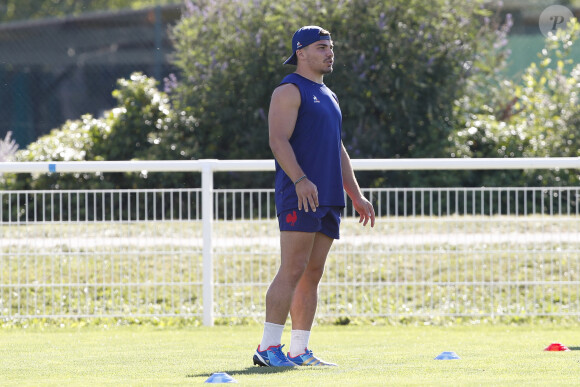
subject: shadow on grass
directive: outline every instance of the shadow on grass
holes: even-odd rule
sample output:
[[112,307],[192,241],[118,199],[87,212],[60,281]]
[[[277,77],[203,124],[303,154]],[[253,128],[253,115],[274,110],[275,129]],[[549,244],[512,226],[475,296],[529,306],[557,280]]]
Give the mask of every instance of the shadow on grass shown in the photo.
[[[237,370],[219,371],[221,372],[225,372],[231,376],[240,375],[270,374],[276,373],[280,373],[289,372],[297,369],[294,367],[260,367],[254,366],[241,369]],[[209,377],[214,373],[207,373],[203,373],[195,374],[190,374],[186,375],[187,378],[200,377]]]
[[568,347],[568,349],[570,349],[572,351],[580,350],[580,346],[575,346],[573,347]]

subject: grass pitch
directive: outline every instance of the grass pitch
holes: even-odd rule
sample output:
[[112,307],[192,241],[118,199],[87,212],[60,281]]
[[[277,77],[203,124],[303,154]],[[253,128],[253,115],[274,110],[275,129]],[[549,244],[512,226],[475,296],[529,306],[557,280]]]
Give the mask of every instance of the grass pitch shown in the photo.
[[[252,354],[261,337],[261,325],[171,328],[136,326],[114,327],[94,326],[79,328],[5,328],[0,331],[0,377],[2,385],[34,386],[55,385],[131,385],[135,386],[202,385],[213,372],[226,372],[238,381],[238,385],[257,386],[306,385],[323,386],[437,385],[578,385],[580,372],[580,337],[577,326],[564,327],[556,324],[513,326],[483,325],[471,326],[316,326],[309,345],[320,357],[340,364],[337,368],[313,368],[281,369],[252,366]],[[560,342],[573,350],[569,352],[544,352],[544,348],[553,342]],[[460,360],[433,360],[442,351],[454,351],[460,356]],[[284,343],[289,344],[288,328],[283,338]]]

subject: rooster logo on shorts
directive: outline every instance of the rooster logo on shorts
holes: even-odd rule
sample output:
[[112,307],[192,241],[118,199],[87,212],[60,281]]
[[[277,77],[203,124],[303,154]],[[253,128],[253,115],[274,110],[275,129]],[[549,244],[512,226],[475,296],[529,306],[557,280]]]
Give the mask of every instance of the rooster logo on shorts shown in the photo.
[[296,211],[293,211],[292,214],[288,213],[286,217],[286,223],[289,223],[293,228],[297,220],[297,216]]

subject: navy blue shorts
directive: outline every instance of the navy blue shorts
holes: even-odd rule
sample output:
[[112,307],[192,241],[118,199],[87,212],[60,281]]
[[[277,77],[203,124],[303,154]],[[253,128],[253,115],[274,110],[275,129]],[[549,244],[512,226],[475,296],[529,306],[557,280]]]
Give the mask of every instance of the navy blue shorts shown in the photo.
[[342,208],[340,207],[318,207],[316,212],[311,211],[307,212],[303,210],[293,209],[284,211],[278,215],[279,227],[281,231],[319,232],[320,232],[334,239],[339,239],[340,235],[339,232]]

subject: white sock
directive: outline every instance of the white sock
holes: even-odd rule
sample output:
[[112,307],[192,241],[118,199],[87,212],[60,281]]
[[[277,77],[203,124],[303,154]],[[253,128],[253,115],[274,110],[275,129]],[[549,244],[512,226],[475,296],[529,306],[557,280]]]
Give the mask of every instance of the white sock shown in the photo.
[[259,350],[263,351],[267,349],[271,346],[276,346],[281,344],[281,339],[284,327],[284,325],[274,324],[275,323],[264,322],[264,328],[263,335],[261,343],[259,347]]
[[292,330],[291,333],[290,354],[293,358],[299,355],[304,354],[308,345],[310,335],[310,331],[298,330]]

